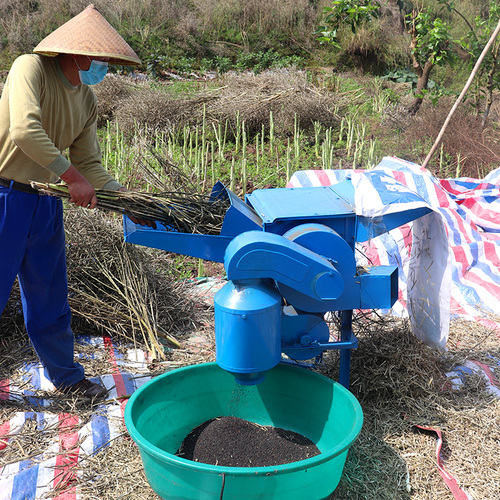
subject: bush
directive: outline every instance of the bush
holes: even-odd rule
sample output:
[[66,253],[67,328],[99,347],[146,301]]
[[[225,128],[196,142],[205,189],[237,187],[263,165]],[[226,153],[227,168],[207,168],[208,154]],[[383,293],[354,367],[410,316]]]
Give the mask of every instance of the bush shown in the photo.
[[[487,173],[500,164],[500,144],[491,138],[487,130],[482,130],[479,118],[466,104],[456,110],[448,125],[442,141],[442,162],[440,162],[440,151],[436,152],[428,168],[436,174],[442,177],[452,177],[459,176],[477,178],[481,179]],[[453,104],[452,100],[442,98],[437,106],[426,105],[422,107],[418,115],[410,121],[404,135],[404,139],[409,147],[425,140],[430,146],[434,143]],[[424,159],[430,148],[422,152],[420,162]]]
[[342,46],[339,56],[339,61],[349,66],[359,67],[365,71],[380,75],[393,68],[406,67],[411,64],[409,45],[410,40],[399,27],[399,19],[385,15],[380,18],[372,20],[369,24],[357,29],[355,33],[345,29]]

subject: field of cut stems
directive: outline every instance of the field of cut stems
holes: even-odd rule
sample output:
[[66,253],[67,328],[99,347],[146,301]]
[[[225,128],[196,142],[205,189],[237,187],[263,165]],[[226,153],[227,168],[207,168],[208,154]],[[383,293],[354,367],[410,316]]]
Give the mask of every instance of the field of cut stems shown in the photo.
[[[229,74],[214,80],[161,83],[132,81],[127,77],[110,76],[95,89],[100,103],[101,126],[100,131],[104,165],[128,186],[145,190],[180,188],[206,193],[218,179],[240,195],[256,188],[285,186],[293,172],[306,169],[371,168],[385,156],[397,156],[420,164],[429,151],[454,100],[443,98],[437,106],[425,102],[418,116],[410,118],[404,110],[404,103],[411,99],[410,87],[380,79],[367,79],[355,74],[336,75],[326,70],[316,74],[292,68],[259,73]],[[455,116],[428,168],[436,175],[442,177],[470,176],[480,178],[500,163],[500,150],[494,129],[481,130],[465,103]]]

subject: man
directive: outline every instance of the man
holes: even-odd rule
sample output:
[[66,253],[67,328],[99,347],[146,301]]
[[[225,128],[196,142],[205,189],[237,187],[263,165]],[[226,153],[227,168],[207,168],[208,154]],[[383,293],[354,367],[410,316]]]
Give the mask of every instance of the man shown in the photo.
[[[61,179],[68,185],[71,202],[80,207],[95,208],[97,203],[95,189],[120,190],[125,189],[106,172],[101,163],[101,155],[97,137],[97,108],[95,95],[88,85],[100,82],[107,72],[107,64],[137,65],[141,63],[133,50],[91,4],[83,11],[41,41],[32,54],[21,55],[12,65],[0,99],[0,314],[6,306],[16,275],[19,280],[24,316],[27,332],[49,378],[57,389],[87,399],[104,399],[108,393],[105,389],[85,378],[83,367],[74,361],[74,339],[70,324],[70,311],[67,299],[67,282],[62,205],[60,198],[41,195],[30,186],[30,181],[51,182]],[[68,151],[69,160],[63,154]]]

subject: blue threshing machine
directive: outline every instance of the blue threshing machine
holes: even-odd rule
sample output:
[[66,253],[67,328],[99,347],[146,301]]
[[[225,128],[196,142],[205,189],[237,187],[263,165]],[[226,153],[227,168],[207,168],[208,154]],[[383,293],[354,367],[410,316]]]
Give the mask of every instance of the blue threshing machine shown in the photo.
[[[214,200],[225,199],[230,203],[219,235],[181,233],[160,224],[154,229],[137,225],[124,216],[124,234],[127,242],[217,262],[224,263],[228,282],[214,297],[215,317],[216,361],[220,367],[232,373],[240,384],[249,385],[260,383],[267,372],[281,361],[299,363],[315,358],[319,360],[325,350],[340,349],[339,383],[349,388],[351,350],[357,347],[357,340],[352,330],[353,309],[390,309],[398,297],[398,269],[393,266],[357,267],[355,256],[355,245],[425,215],[430,210],[422,208],[395,213],[375,218],[366,218],[356,214],[353,187],[350,178],[332,186],[292,188],[260,189],[247,194],[244,202],[220,182],[213,187],[211,195]],[[341,320],[340,337],[333,341],[324,315],[333,311]]]

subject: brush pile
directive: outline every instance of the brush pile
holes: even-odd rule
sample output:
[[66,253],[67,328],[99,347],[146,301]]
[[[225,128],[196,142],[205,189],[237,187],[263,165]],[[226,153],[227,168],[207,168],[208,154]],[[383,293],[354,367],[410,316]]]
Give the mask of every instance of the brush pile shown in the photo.
[[[158,193],[149,193],[125,191],[118,191],[96,190],[96,195],[98,202],[97,207],[103,210],[126,215],[134,218],[159,222],[165,226],[178,232],[216,235],[220,233],[226,212],[229,207],[229,201],[222,199],[215,199],[206,195],[191,193],[166,192]],[[32,186],[44,194],[70,199],[70,194],[67,186],[62,184],[46,184],[32,181]]]
[[179,347],[178,337],[193,325],[193,306],[185,288],[189,285],[184,281],[174,281],[170,272],[170,263],[165,252],[156,252],[124,243],[121,221],[102,212],[69,207],[65,211],[66,250],[68,275],[69,301],[74,317],[94,329],[145,347],[152,353],[153,358],[163,359],[166,346]]
[[344,110],[358,98],[351,92],[342,93],[326,92],[312,83],[307,72],[292,68],[288,69],[271,69],[258,74],[250,73],[225,74],[220,80],[220,85],[216,88],[179,96],[163,90],[158,90],[157,86],[137,85],[129,95],[116,101],[114,95],[123,95],[123,78],[108,78],[95,88],[99,104],[104,108],[99,112],[117,124],[126,137],[132,137],[138,128],[146,128],[150,131],[176,132],[182,131],[184,127],[193,127],[205,122],[209,129],[221,125],[228,140],[234,140],[239,126],[244,122],[248,135],[252,136],[261,132],[263,125],[267,131],[273,126],[275,135],[285,138],[293,134],[297,125],[309,135],[314,134],[314,122],[320,123],[325,129],[339,125]]
[[[69,295],[68,300],[72,311],[74,332],[95,335],[105,334],[143,348],[151,353],[152,359],[163,359],[169,347],[180,348],[180,338],[195,327],[195,310],[189,290],[191,282],[184,280],[178,281],[173,271],[171,255],[163,252],[124,243],[121,219],[101,211],[81,209],[70,205],[64,211],[66,240],[66,252]],[[4,311],[0,318],[0,330],[6,335],[21,335],[24,330],[24,324],[19,287],[16,281]],[[26,356],[20,356],[19,363],[26,361]],[[197,310],[198,319],[204,311]]]

